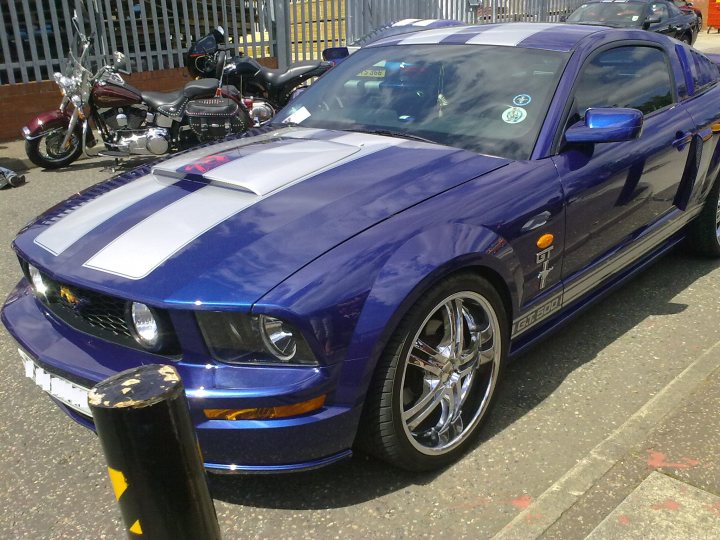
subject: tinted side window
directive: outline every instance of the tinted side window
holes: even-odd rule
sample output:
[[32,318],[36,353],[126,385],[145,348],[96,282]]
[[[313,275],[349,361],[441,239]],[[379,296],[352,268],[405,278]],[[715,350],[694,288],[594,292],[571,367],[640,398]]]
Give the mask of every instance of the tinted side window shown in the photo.
[[650,10],[651,16],[655,16],[660,17],[661,20],[665,20],[669,18],[668,8],[666,4],[660,3],[655,4],[650,4]]
[[588,107],[625,107],[638,109],[646,115],[673,103],[672,84],[665,53],[652,47],[629,46],[612,49],[601,53],[585,66],[576,87],[574,110],[581,119]]
[[672,4],[668,4],[668,8],[670,16],[675,17],[682,15],[682,11]]

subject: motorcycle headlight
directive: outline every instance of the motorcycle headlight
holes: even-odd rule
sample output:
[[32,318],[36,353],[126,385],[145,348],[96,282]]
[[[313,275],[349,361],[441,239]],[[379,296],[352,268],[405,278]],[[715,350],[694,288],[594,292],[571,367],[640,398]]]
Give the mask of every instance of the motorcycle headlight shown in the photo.
[[43,276],[37,268],[32,265],[28,265],[28,273],[34,292],[39,296],[46,297],[48,290],[48,286],[45,281]]
[[201,312],[196,313],[197,320],[206,343],[213,357],[220,361],[229,363],[252,364],[274,363],[289,364],[316,365],[317,361],[301,333],[287,322],[277,318],[264,315],[256,316],[243,314],[219,312]]

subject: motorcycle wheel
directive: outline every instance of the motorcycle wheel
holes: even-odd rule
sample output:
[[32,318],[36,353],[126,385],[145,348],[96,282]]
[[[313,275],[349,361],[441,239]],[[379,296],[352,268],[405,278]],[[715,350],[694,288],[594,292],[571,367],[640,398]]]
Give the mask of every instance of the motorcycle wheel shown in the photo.
[[68,165],[75,161],[82,154],[81,133],[78,129],[72,134],[67,148],[63,150],[62,145],[66,132],[62,129],[49,131],[34,139],[26,141],[25,147],[28,158],[36,165],[48,169],[57,169]]

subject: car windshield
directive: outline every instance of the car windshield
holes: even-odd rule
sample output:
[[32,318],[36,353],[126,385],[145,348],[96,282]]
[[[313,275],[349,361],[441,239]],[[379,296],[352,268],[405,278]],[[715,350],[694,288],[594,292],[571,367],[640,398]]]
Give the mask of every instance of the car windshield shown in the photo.
[[364,132],[426,140],[486,154],[517,159],[529,158],[568,55],[560,52],[510,47],[471,45],[400,45],[362,49],[326,74],[280,112],[273,123]]
[[616,27],[633,27],[640,26],[643,21],[643,15],[646,4],[639,2],[597,2],[582,5],[578,8],[568,17],[567,22],[576,23],[586,23],[599,24]]

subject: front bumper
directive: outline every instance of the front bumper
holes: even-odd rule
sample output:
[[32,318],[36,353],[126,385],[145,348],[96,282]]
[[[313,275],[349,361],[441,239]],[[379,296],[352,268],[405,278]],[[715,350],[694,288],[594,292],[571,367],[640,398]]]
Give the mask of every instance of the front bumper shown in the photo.
[[[349,456],[362,406],[347,407],[333,404],[333,387],[339,366],[329,367],[230,366],[207,362],[171,361],[167,358],[117,345],[80,332],[55,319],[34,296],[24,279],[10,295],[2,311],[2,321],[19,344],[40,367],[84,387],[90,387],[113,374],[142,364],[159,363],[173,364],[182,377],[188,398],[192,420],[198,436],[206,468],[220,472],[279,472],[316,468]],[[312,413],[291,418],[264,420],[208,420],[203,413],[203,409],[272,407],[300,402],[321,394],[328,394],[328,399],[324,407]],[[92,419],[54,400],[69,416],[86,427],[93,428]]]

